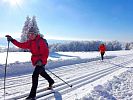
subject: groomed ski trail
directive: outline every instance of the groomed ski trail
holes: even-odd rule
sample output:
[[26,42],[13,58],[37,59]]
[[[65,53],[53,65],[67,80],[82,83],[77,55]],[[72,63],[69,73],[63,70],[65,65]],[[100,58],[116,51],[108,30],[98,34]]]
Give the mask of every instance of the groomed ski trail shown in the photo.
[[[70,100],[70,99],[73,95],[75,98],[76,94],[75,93],[71,93],[74,91],[97,80],[103,77],[121,69],[126,68],[125,66],[133,62],[133,55],[129,54],[131,55],[126,55],[109,59],[105,59],[103,62],[99,60],[89,62],[78,64],[71,65],[67,66],[63,66],[58,68],[52,69],[51,71],[73,86],[72,88],[68,87],[67,85],[57,78],[51,74],[49,73],[54,79],[55,81],[55,87],[54,89],[55,93],[49,93],[52,91],[44,91],[46,86],[48,85],[46,80],[42,78],[39,79],[39,82],[37,96],[37,100],[50,100],[55,98],[59,98],[65,100]],[[27,75],[25,75],[21,77],[7,78],[7,82],[6,87],[8,88],[5,90],[10,92],[7,92],[6,100],[24,100],[24,99],[29,93],[31,85],[31,74]],[[21,92],[17,90],[19,88],[27,88],[23,90]],[[2,84],[0,87],[0,92],[4,91],[3,90]],[[79,91],[82,92],[82,91],[83,90]],[[1,100],[3,99],[2,97]],[[86,94],[85,92],[84,94]],[[47,95],[48,94],[50,95]]]

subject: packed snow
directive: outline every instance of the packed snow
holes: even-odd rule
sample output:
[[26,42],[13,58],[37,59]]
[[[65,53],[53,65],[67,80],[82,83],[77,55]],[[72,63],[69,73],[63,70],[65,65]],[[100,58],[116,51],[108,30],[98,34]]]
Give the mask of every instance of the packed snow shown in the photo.
[[[44,89],[49,85],[47,81],[41,77],[39,77],[39,80],[37,96],[37,100],[133,100],[133,52],[132,50],[128,51],[122,51],[107,51],[105,55],[105,60],[101,61],[99,52],[58,52],[50,53],[50,55],[48,59],[48,63],[46,67],[46,70],[51,77],[55,80],[54,88],[53,89],[54,93],[50,93],[52,92]],[[8,61],[7,71],[6,86],[6,100],[23,100],[27,96],[30,91],[31,85],[31,80],[32,72],[34,68],[31,64],[30,59],[31,54],[27,52],[9,52]],[[0,100],[4,99],[3,93],[4,89],[3,87],[4,80],[3,82],[4,70],[5,66],[6,52],[0,54],[1,59],[0,64]],[[62,79],[66,81],[68,84],[73,86],[72,88],[70,87],[50,72],[47,70],[51,71]]]

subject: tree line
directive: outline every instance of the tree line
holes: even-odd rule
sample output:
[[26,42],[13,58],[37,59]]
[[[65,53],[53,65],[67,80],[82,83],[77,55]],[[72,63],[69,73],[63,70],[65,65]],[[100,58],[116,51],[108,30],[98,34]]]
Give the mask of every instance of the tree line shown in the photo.
[[51,52],[56,52],[60,51],[67,52],[73,51],[71,52],[80,52],[85,51],[83,52],[94,51],[98,51],[98,48],[101,43],[104,43],[106,45],[107,51],[111,51],[122,50],[129,50],[133,49],[133,42],[129,43],[124,43],[117,41],[101,42],[103,41],[73,41],[71,42],[65,43],[61,43],[53,44],[49,46]]
[[[133,49],[133,42],[128,43],[124,43],[117,41],[101,42],[103,41],[70,41],[72,42],[61,43],[49,44],[49,48],[50,52],[61,52],[59,51],[64,52],[85,52],[94,51],[98,51],[98,48],[101,43],[104,43],[106,45],[107,51],[111,51],[122,50],[129,50]],[[23,50],[15,47],[12,47],[8,50],[11,52],[23,52]],[[6,48],[0,47],[0,52],[5,52],[6,50]],[[26,52],[28,52],[27,50]]]

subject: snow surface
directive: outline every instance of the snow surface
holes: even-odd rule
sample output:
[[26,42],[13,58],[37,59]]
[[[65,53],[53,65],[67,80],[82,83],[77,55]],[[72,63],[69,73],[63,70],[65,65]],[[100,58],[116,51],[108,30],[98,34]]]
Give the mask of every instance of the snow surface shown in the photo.
[[[37,96],[37,100],[133,100],[133,51],[129,50],[131,51],[110,51],[106,52],[104,61],[101,61],[99,52],[62,52],[50,53],[50,54],[46,68],[47,69],[48,69],[67,82],[71,85],[73,85],[72,89],[71,87],[70,87],[52,74],[47,70],[46,70],[51,77],[55,80],[55,84],[54,93],[47,95],[45,95],[52,91],[46,91],[45,89],[48,85],[47,81],[41,77],[39,77],[39,80]],[[31,86],[31,82],[32,72],[34,68],[31,64],[30,59],[31,54],[26,52],[10,52],[9,54],[7,70],[6,87],[6,100],[23,100],[27,96],[30,91]],[[5,65],[6,53],[0,53],[0,59],[1,57],[0,64],[0,100],[3,100],[3,92],[4,94],[3,83],[4,69]]]

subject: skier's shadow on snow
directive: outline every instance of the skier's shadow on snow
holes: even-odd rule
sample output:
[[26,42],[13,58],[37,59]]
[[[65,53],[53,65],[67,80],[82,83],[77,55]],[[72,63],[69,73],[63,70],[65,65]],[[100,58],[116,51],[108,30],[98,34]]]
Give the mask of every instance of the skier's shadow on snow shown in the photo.
[[55,100],[62,100],[62,96],[61,93],[60,93],[57,91],[55,91],[54,94]]

